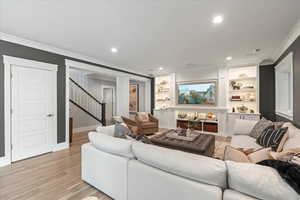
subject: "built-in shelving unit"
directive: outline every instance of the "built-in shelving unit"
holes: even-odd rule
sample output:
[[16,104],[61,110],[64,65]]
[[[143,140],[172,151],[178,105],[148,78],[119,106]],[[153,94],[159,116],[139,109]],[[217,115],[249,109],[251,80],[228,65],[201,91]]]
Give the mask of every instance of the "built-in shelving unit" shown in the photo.
[[228,69],[228,94],[227,105],[228,109],[227,126],[227,132],[231,133],[237,119],[249,120],[253,120],[257,121],[260,119],[259,106],[259,99],[258,94],[259,96],[258,85],[259,85],[258,78],[258,71],[257,66],[248,66],[246,67],[236,67]]
[[191,128],[191,129],[199,131],[203,133],[218,133],[218,119],[216,114],[209,112],[185,112],[179,111],[181,112],[176,112],[177,120],[176,118],[176,123],[177,127],[184,128],[184,129]]
[[173,93],[175,81],[175,75],[170,74],[172,75],[159,76],[155,78],[155,109],[164,109],[168,108],[173,105]]
[[229,86],[228,95],[228,103],[229,113],[235,112],[233,113],[250,114],[255,114],[259,113],[258,102],[258,91],[257,66],[251,66],[247,67],[243,67],[229,68],[228,73],[228,82]]

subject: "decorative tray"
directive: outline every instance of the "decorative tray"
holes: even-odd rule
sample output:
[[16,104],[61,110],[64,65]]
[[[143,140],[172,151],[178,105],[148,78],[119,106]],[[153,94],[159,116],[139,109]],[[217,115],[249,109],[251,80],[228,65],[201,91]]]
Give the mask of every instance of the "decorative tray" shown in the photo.
[[170,138],[181,140],[188,141],[192,142],[193,141],[200,135],[196,133],[191,133],[187,136],[178,135],[180,134],[176,132],[169,132],[171,133],[167,133],[166,136]]

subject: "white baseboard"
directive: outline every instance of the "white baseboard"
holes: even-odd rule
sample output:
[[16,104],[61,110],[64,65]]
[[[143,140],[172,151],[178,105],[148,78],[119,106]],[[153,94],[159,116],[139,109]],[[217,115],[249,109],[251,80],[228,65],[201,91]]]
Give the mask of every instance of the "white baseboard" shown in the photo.
[[60,143],[55,145],[53,148],[53,152],[59,151],[62,150],[70,148],[69,147],[69,143],[65,142],[64,143]]
[[74,128],[73,131],[73,133],[79,133],[91,130],[95,130],[98,126],[101,126],[101,124],[97,124],[99,125],[95,125],[84,127]]
[[0,160],[0,167],[3,167],[11,164],[11,163],[8,157],[1,157]]

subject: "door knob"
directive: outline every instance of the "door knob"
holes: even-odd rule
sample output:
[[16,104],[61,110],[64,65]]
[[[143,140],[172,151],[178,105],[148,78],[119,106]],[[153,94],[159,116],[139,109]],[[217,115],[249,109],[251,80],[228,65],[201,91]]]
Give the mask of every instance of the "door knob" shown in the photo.
[[53,117],[53,114],[48,114],[45,116],[49,117]]

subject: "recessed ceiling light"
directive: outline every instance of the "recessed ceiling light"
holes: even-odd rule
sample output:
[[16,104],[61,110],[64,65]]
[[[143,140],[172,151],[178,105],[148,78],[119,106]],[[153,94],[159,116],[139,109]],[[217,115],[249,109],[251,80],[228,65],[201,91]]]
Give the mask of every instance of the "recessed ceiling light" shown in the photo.
[[233,57],[229,56],[227,57],[226,58],[227,62],[228,61],[232,60],[232,58]]
[[112,47],[111,50],[112,53],[117,53],[118,51],[118,49],[114,47]]
[[162,67],[157,68],[161,71],[165,68]]
[[213,20],[214,25],[215,24],[219,24],[223,22],[223,17],[220,15],[218,15],[214,17]]

